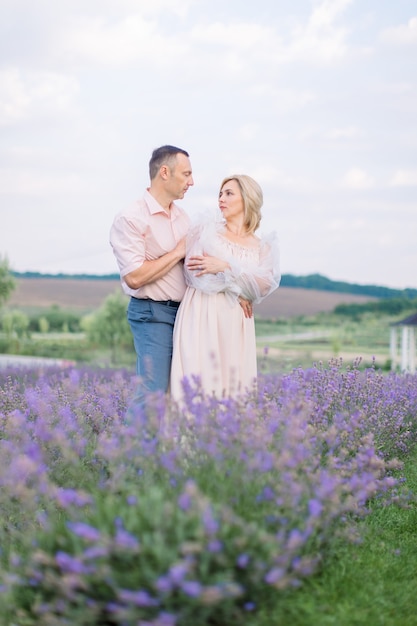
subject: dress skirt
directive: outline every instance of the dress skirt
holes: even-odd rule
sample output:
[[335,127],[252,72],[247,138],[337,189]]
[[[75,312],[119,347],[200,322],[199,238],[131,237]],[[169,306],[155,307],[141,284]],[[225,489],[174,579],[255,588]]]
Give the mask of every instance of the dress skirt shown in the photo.
[[178,311],[174,329],[173,344],[173,358],[171,370],[171,396],[178,401],[183,397],[183,379],[188,378],[192,384],[197,376],[204,392],[217,397],[234,396],[244,392],[248,388],[252,388],[257,375],[256,342],[254,318],[245,318],[243,311],[237,299],[233,301],[223,293],[206,293],[188,286]]

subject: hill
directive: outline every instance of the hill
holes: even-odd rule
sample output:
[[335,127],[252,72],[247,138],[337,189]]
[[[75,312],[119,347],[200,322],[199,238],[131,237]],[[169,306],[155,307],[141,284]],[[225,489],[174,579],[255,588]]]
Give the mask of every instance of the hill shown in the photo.
[[[121,288],[118,277],[107,278],[85,277],[81,278],[69,277],[24,277],[16,276],[16,288],[8,302],[8,307],[18,307],[24,309],[32,309],[47,308],[56,305],[62,308],[85,312],[97,309],[103,302],[108,295]],[[255,307],[255,313],[257,317],[265,319],[274,319],[302,315],[312,315],[319,312],[328,312],[333,310],[337,305],[345,303],[356,303],[361,304],[377,298],[368,296],[311,289],[282,286],[260,304]]]
[[340,281],[335,281],[319,274],[313,274],[305,276],[297,276],[289,274],[283,274],[281,282],[281,286],[300,288],[311,289],[341,293],[346,293],[359,295],[370,296],[377,298],[417,298],[417,289],[412,288],[408,288],[401,290],[378,285],[362,285],[355,283],[351,283]]

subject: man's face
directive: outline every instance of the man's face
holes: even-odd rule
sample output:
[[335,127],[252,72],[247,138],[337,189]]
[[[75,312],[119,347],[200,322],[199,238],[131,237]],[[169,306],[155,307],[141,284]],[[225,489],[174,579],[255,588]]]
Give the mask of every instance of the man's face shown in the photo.
[[176,161],[174,167],[170,171],[168,182],[168,186],[173,199],[182,199],[190,186],[194,184],[190,159],[181,153],[176,154]]

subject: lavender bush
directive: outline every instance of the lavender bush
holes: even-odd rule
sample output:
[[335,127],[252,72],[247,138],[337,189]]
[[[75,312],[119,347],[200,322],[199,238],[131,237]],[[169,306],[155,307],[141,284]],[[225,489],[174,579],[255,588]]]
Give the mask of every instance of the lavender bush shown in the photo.
[[362,371],[335,361],[326,366],[259,378],[257,388],[237,399],[216,400],[203,395],[197,381],[187,381],[185,406],[177,407],[158,395],[149,400],[148,408],[125,423],[126,405],[136,382],[127,372],[71,369],[1,373],[0,410],[0,454],[2,577],[0,612],[6,625],[129,625],[154,626],[242,623],[245,614],[276,597],[277,591],[299,584],[322,564],[324,551],[336,535],[350,536],[355,529],[355,519],[366,514],[370,499],[395,497],[401,476],[399,460],[416,444],[417,385],[416,376],[382,375],[372,368]]

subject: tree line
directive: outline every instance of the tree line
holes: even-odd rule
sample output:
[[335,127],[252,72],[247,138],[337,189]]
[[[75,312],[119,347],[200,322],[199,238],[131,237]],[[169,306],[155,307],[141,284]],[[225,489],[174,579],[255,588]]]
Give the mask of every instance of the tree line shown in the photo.
[[361,295],[379,298],[417,298],[417,289],[411,288],[401,289],[403,290],[376,285],[362,285],[358,284],[332,280],[320,274],[314,274],[303,276],[297,276],[290,274],[283,274],[281,281],[281,286],[297,288],[311,289],[341,293],[347,293],[355,295]]
[[[377,285],[364,285],[342,281],[336,281],[317,273],[308,275],[302,276],[291,274],[283,274],[281,278],[281,286],[286,287],[299,288],[367,296],[378,298],[417,298],[417,289],[413,288],[398,289]],[[73,274],[59,273],[55,274],[35,272],[10,272],[16,278],[43,278],[66,279],[91,280],[119,280],[119,274],[115,273],[102,275],[82,273],[83,274]]]

